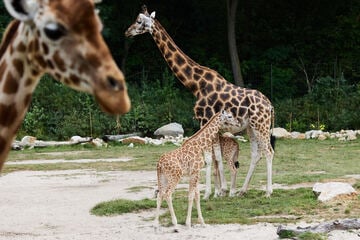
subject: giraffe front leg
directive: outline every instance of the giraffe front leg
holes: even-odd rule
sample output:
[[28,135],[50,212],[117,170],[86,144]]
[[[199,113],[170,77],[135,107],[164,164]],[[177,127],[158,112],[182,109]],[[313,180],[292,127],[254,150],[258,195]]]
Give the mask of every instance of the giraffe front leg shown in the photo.
[[201,225],[204,226],[205,226],[205,222],[204,221],[201,210],[200,197],[200,193],[198,187],[199,186],[196,186],[195,197],[196,204],[198,216],[198,220]]
[[220,196],[225,196],[227,191],[227,185],[226,180],[224,174],[224,169],[223,165],[222,156],[221,147],[219,143],[215,143],[213,146],[214,156],[215,154],[215,160],[217,161],[219,174],[220,181],[220,185],[221,189],[215,189],[215,194],[219,195]]
[[208,200],[211,194],[211,171],[212,155],[211,150],[204,152],[204,158],[206,165],[206,184],[205,193],[203,199]]
[[221,188],[220,184],[219,173],[218,164],[216,160],[215,161],[215,156],[213,155],[214,171],[213,175],[214,177],[214,182],[215,190],[214,197],[218,197],[219,196],[220,188]]
[[248,188],[249,184],[255,168],[261,157],[261,155],[259,151],[258,144],[256,141],[252,140],[251,141],[251,161],[249,169],[243,185],[238,194],[239,196],[243,196],[246,192]]
[[192,209],[194,198],[195,193],[194,189],[195,190],[193,186],[190,186],[189,190],[188,201],[188,208],[186,222],[186,226],[189,228],[191,228],[191,221]]

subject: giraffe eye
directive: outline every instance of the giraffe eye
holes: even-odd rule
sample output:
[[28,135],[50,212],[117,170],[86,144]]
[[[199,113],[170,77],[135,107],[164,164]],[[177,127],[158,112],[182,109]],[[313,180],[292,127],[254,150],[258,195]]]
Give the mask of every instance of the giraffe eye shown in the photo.
[[58,23],[50,23],[45,26],[44,31],[47,37],[52,40],[55,41],[59,39],[66,34],[66,30],[64,26]]

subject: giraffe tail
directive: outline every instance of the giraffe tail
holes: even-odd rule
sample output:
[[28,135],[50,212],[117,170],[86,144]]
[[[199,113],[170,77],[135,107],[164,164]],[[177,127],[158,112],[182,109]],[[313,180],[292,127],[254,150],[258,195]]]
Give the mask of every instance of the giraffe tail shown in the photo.
[[274,150],[275,150],[275,146],[276,138],[273,134],[274,129],[275,115],[274,107],[272,105],[271,110],[271,128],[270,143],[273,149]]

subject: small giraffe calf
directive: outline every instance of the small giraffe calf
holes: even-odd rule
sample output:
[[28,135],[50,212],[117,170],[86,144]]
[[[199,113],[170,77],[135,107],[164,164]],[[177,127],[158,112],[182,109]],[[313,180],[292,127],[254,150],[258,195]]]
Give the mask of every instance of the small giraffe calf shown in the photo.
[[158,187],[157,204],[157,208],[155,220],[155,228],[159,228],[159,216],[162,200],[165,199],[168,205],[175,231],[177,231],[177,219],[175,215],[172,203],[172,194],[176,187],[182,176],[186,174],[190,176],[189,184],[188,203],[188,209],[186,221],[186,226],[191,227],[191,216],[193,201],[195,199],[198,215],[199,224],[205,225],[204,220],[202,216],[200,204],[200,193],[198,187],[201,169],[204,165],[204,151],[211,151],[213,142],[219,135],[219,130],[225,129],[230,126],[234,126],[239,124],[232,114],[225,111],[223,111],[216,114],[196,133],[186,141],[185,141],[181,147],[170,152],[162,155],[159,160],[157,166]]
[[[235,196],[236,192],[236,181],[237,173],[239,166],[238,158],[239,154],[239,145],[236,140],[230,137],[219,136],[220,142],[221,152],[224,160],[225,159],[226,160],[231,172],[231,182],[229,196],[231,197]],[[222,184],[221,183],[221,182],[218,165],[218,161],[215,160],[215,154],[213,150],[213,157],[212,157],[214,165],[214,178],[215,190],[214,197],[220,196],[224,196],[226,192],[222,191],[222,190],[220,186],[225,185],[226,187],[226,181]]]

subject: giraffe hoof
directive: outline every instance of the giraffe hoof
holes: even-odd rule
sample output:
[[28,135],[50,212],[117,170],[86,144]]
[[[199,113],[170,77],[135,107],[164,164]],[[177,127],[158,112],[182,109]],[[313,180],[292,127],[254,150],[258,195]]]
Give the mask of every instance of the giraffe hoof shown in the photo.
[[246,191],[241,190],[236,194],[240,197],[241,197],[245,195],[246,193]]

